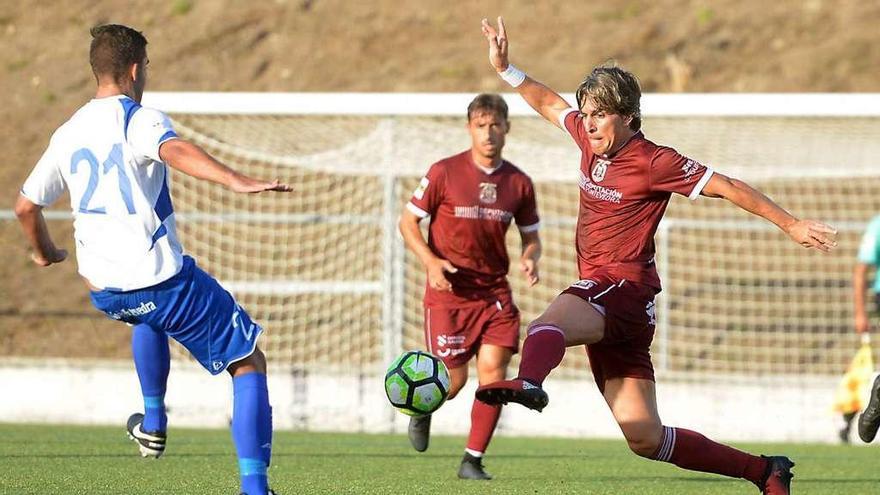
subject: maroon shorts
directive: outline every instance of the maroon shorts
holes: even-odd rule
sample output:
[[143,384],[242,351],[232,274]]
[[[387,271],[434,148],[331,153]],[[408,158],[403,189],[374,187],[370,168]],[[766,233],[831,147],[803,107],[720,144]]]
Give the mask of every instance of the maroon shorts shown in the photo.
[[481,344],[489,344],[507,348],[516,353],[519,347],[520,313],[510,296],[503,296],[482,302],[453,307],[425,307],[425,338],[428,351],[440,358],[448,368],[455,368],[465,365],[477,351]]
[[654,371],[650,356],[650,348],[655,328],[654,298],[657,292],[653,287],[626,281],[608,274],[597,274],[593,278],[577,282],[562,292],[577,296],[605,311],[605,326],[603,339],[597,343],[586,346],[590,364],[595,380],[600,390],[604,392],[605,379],[622,377],[630,377],[654,380]]

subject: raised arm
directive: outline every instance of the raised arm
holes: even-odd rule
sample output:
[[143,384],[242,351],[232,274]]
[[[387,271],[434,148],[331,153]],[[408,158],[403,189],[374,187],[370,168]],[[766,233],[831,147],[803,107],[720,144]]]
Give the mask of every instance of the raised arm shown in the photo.
[[163,162],[186,174],[199,179],[206,180],[222,185],[235,192],[248,193],[257,193],[265,191],[274,191],[287,192],[292,190],[289,185],[280,183],[278,179],[268,181],[252,178],[239,173],[218,161],[198,146],[182,139],[172,139],[163,143],[159,149],[159,154]]
[[482,19],[482,31],[488,42],[489,48],[489,61],[502,78],[514,87],[528,104],[538,112],[544,118],[560,128],[559,114],[571,107],[560,95],[548,87],[526,75],[509,62],[508,51],[509,44],[505,27],[502,18],[498,17],[498,25],[497,29],[489,24],[486,19]]
[[762,193],[740,180],[727,177],[716,172],[711,177],[701,192],[704,196],[726,199],[744,210],[766,219],[777,226],[796,242],[806,248],[814,248],[827,252],[837,245],[836,238],[837,231],[824,223],[812,220],[799,220],[775,203]]

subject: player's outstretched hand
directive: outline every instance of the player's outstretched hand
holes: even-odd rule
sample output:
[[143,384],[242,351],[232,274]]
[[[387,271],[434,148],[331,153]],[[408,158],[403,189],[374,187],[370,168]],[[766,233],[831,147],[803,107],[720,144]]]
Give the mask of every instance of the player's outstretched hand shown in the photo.
[[538,283],[540,279],[538,271],[537,262],[530,258],[522,258],[520,265],[521,270],[525,276],[530,288]]
[[436,290],[443,292],[452,292],[452,286],[448,279],[446,278],[445,273],[456,273],[457,269],[452,263],[444,259],[440,259],[428,266],[428,280],[431,287]]
[[249,178],[249,177],[240,176],[235,178],[230,181],[229,187],[232,191],[242,193],[258,193],[266,191],[291,192],[292,188],[289,185],[281,183],[278,179],[271,181],[267,181]]
[[31,256],[32,261],[39,266],[43,266],[43,267],[62,262],[67,258],[68,252],[63,249],[56,249],[46,257],[36,253],[32,253]]
[[508,42],[505,27],[502,19],[499,15],[497,19],[498,25],[497,29],[490,25],[487,19],[482,19],[482,32],[487,39],[489,47],[489,60],[491,65],[499,72],[506,70],[509,64],[508,53]]
[[821,222],[810,220],[797,220],[788,230],[788,235],[796,242],[806,248],[815,248],[824,252],[828,252],[837,245],[836,237],[837,231],[833,228]]

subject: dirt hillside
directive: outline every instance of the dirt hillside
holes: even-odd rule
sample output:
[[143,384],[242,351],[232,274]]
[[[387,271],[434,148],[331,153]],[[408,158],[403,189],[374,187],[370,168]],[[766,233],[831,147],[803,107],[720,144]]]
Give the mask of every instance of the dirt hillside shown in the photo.
[[[572,91],[589,67],[611,58],[637,73],[648,92],[880,92],[880,28],[880,2],[845,0],[695,0],[541,1],[393,1],[297,0],[293,1],[173,0],[162,1],[7,0],[0,3],[0,92],[2,96],[0,132],[7,159],[0,163],[0,209],[11,208],[19,186],[47,144],[50,133],[93,93],[93,80],[88,64],[89,26],[109,22],[128,24],[142,30],[149,40],[151,90],[228,91],[455,91],[506,90],[487,65],[485,44],[478,29],[480,18],[505,15],[510,35],[512,58],[522,69],[561,91]],[[25,245],[13,222],[0,222],[0,242],[8,261],[0,272],[0,354],[125,355],[127,335],[89,309],[84,289],[73,281],[73,263],[40,272],[28,263]],[[98,331],[100,343],[90,338],[71,343],[64,337],[77,327]],[[48,298],[60,308],[81,307],[81,311],[54,310],[36,302]],[[70,232],[55,232],[59,239]]]

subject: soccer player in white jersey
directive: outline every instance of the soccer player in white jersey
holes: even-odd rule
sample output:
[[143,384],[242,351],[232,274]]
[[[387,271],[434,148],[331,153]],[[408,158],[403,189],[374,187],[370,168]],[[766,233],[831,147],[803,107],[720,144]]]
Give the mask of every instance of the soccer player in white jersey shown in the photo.
[[97,81],[97,94],[53,134],[48,147],[21,189],[15,210],[33,250],[32,259],[37,265],[47,266],[64,261],[68,254],[52,242],[41,209],[55,202],[67,188],[70,194],[78,270],[91,292],[92,304],[109,317],[134,325],[133,343],[134,357],[144,395],[145,413],[130,416],[127,427],[143,455],[157,457],[164,452],[166,440],[164,397],[168,371],[168,336],[176,339],[213,375],[226,370],[232,375],[234,394],[232,433],[238,456],[242,493],[246,495],[268,495],[267,469],[271,456],[272,421],[266,382],[266,361],[256,342],[262,330],[221,286],[184,254],[177,237],[168,181],[168,165],[193,177],[218,183],[236,192],[290,191],[288,185],[248,177],[232,170],[195,145],[179,138],[164,113],[139,105],[147,79],[146,38],[139,32],[122,25],[104,25],[91,29],[90,62]]

